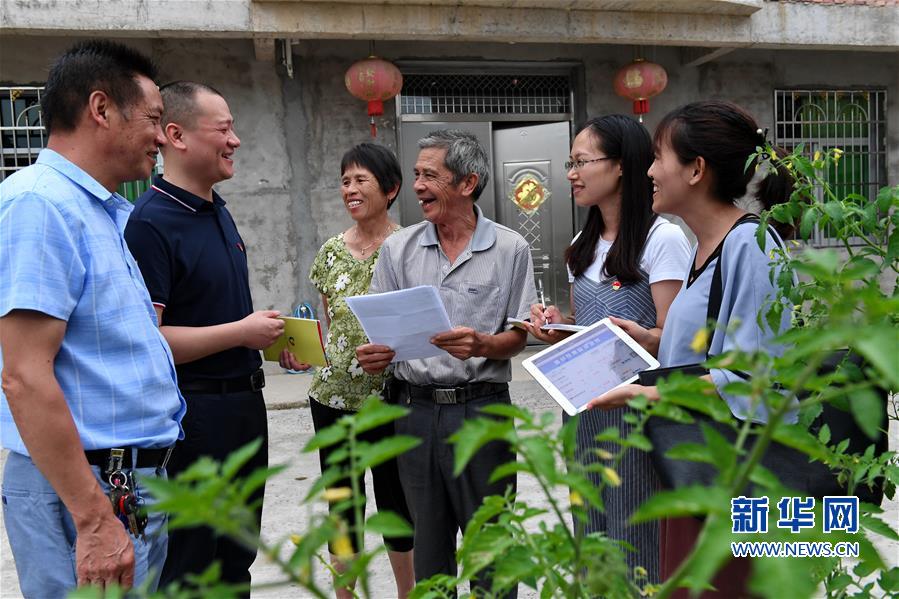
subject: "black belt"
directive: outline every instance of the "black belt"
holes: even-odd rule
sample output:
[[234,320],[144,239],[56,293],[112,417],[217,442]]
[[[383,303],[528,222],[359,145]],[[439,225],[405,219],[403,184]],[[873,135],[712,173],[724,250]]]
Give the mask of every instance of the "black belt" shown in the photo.
[[[132,465],[132,454],[134,453],[130,447],[122,448],[121,463],[118,469],[125,470],[135,468],[154,468],[161,469],[165,468],[174,446],[150,449],[136,448],[136,463]],[[99,467],[105,471],[110,470],[113,449],[100,449],[96,450],[85,450],[85,455],[90,465]]]
[[259,369],[250,375],[225,379],[197,379],[183,382],[179,382],[179,387],[182,392],[195,393],[221,394],[252,391],[259,391],[265,387],[265,379],[263,370]]
[[508,390],[508,383],[503,383],[482,382],[474,383],[461,387],[416,386],[405,382],[406,389],[411,399],[418,399],[431,400],[438,404],[460,404],[478,398]]

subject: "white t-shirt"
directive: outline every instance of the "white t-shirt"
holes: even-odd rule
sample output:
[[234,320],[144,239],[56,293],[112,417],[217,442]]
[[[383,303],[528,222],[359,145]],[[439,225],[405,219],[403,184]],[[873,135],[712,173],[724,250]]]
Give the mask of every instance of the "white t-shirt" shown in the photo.
[[[684,233],[680,227],[659,216],[651,227],[645,247],[640,260],[640,266],[648,275],[649,284],[667,280],[683,281],[688,275],[692,254],[692,250]],[[598,283],[606,278],[602,272],[604,262],[613,242],[600,238],[596,248],[594,260],[583,275]],[[569,283],[574,283],[574,277],[568,268]],[[573,238],[572,243],[580,236],[580,232]]]

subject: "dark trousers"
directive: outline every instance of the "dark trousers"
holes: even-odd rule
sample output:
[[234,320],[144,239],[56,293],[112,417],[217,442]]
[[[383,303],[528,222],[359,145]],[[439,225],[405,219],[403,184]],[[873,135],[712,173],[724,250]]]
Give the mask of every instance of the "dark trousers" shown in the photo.
[[[391,511],[411,523],[412,519],[402,489],[396,460],[392,459],[371,468],[375,499],[378,511]],[[334,424],[339,418],[355,413],[324,405],[310,397],[310,408],[314,426],[316,432]],[[394,422],[391,422],[361,433],[356,439],[372,444],[393,436],[395,432]],[[357,545],[357,525],[354,508],[350,507],[338,514],[347,522],[354,553],[358,553],[360,549]],[[413,537],[384,537],[385,544],[390,551],[407,552],[413,549]],[[341,446],[340,444],[319,449],[320,468],[323,474],[332,465],[328,464],[328,457]],[[365,494],[364,471],[357,479],[358,488],[363,500],[362,514],[365,514]],[[345,478],[331,484],[332,488],[352,487],[351,479]],[[330,503],[329,510],[332,515],[336,514],[337,503]]]
[[[267,416],[262,392],[245,391],[236,393],[216,394],[184,393],[187,404],[187,411],[182,424],[186,437],[177,444],[167,468],[169,477],[173,478],[186,469],[202,456],[208,456],[220,462],[236,449],[260,437],[264,441],[259,451],[239,472],[239,476],[245,477],[255,470],[268,466]],[[228,583],[250,583],[249,569],[256,556],[256,548],[246,546],[227,537],[221,536],[207,526],[170,530],[168,552],[160,582],[160,588],[174,581],[180,581],[188,574],[200,574],[217,560],[221,566],[221,580]],[[250,501],[258,501],[259,508],[256,512],[256,527],[261,526],[263,487],[252,496]],[[249,597],[249,587],[244,595]]]
[[[453,446],[446,441],[466,420],[481,416],[479,408],[496,403],[511,403],[508,390],[472,399],[462,404],[436,404],[433,400],[412,398],[401,389],[399,403],[411,409],[411,413],[396,422],[397,433],[419,437],[423,443],[398,457],[400,476],[414,522],[414,569],[417,582],[440,573],[456,576],[457,568],[455,555],[457,532],[465,527],[486,496],[504,494],[508,488],[516,490],[515,476],[490,483],[489,479],[496,466],[517,460],[514,453],[505,442],[490,442],[477,452],[458,477],[453,476],[454,464]],[[490,590],[490,580],[485,576],[472,583],[474,596],[477,588]],[[506,596],[513,598],[517,596],[517,588]]]

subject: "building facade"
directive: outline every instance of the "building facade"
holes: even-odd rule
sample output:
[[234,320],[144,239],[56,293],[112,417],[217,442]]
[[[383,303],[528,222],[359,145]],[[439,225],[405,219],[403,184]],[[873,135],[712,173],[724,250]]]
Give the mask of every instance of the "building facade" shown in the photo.
[[[237,176],[219,186],[247,242],[255,306],[288,311],[302,301],[319,302],[306,274],[321,242],[350,225],[339,194],[339,158],[353,144],[372,139],[364,103],[347,93],[343,76],[350,65],[372,53],[395,63],[404,74],[404,88],[377,119],[377,141],[397,151],[407,182],[394,211],[404,225],[421,218],[409,182],[418,138],[431,128],[450,125],[472,129],[488,146],[494,163],[493,181],[479,202],[486,214],[520,231],[531,242],[538,281],[550,302],[568,305],[568,287],[561,255],[584,216],[574,208],[562,165],[575,127],[588,116],[631,112],[631,102],[613,93],[614,72],[638,57],[660,64],[668,71],[668,87],[652,101],[645,123],[650,130],[669,109],[696,99],[721,98],[746,106],[769,131],[769,139],[789,148],[803,142],[808,150],[840,146],[845,151],[844,168],[833,181],[848,190],[869,194],[879,186],[899,184],[899,2],[889,0],[832,2],[595,0],[438,0],[422,1],[176,0],[44,1],[0,2],[0,104],[3,164],[0,177],[27,164],[45,142],[36,103],[51,60],[78,39],[113,36],[151,55],[161,67],[162,81],[193,79],[217,87],[229,101],[242,144],[235,156]],[[525,184],[537,184],[545,199],[537,210],[523,210],[512,201]]]

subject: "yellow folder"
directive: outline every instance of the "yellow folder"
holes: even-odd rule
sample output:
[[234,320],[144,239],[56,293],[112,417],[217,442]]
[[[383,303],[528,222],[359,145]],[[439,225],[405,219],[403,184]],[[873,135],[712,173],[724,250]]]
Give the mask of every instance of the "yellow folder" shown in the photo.
[[284,331],[274,344],[263,350],[265,360],[278,362],[280,354],[283,349],[288,348],[298,361],[318,366],[328,366],[321,329],[321,324],[319,320],[290,317],[278,317],[286,323]]

